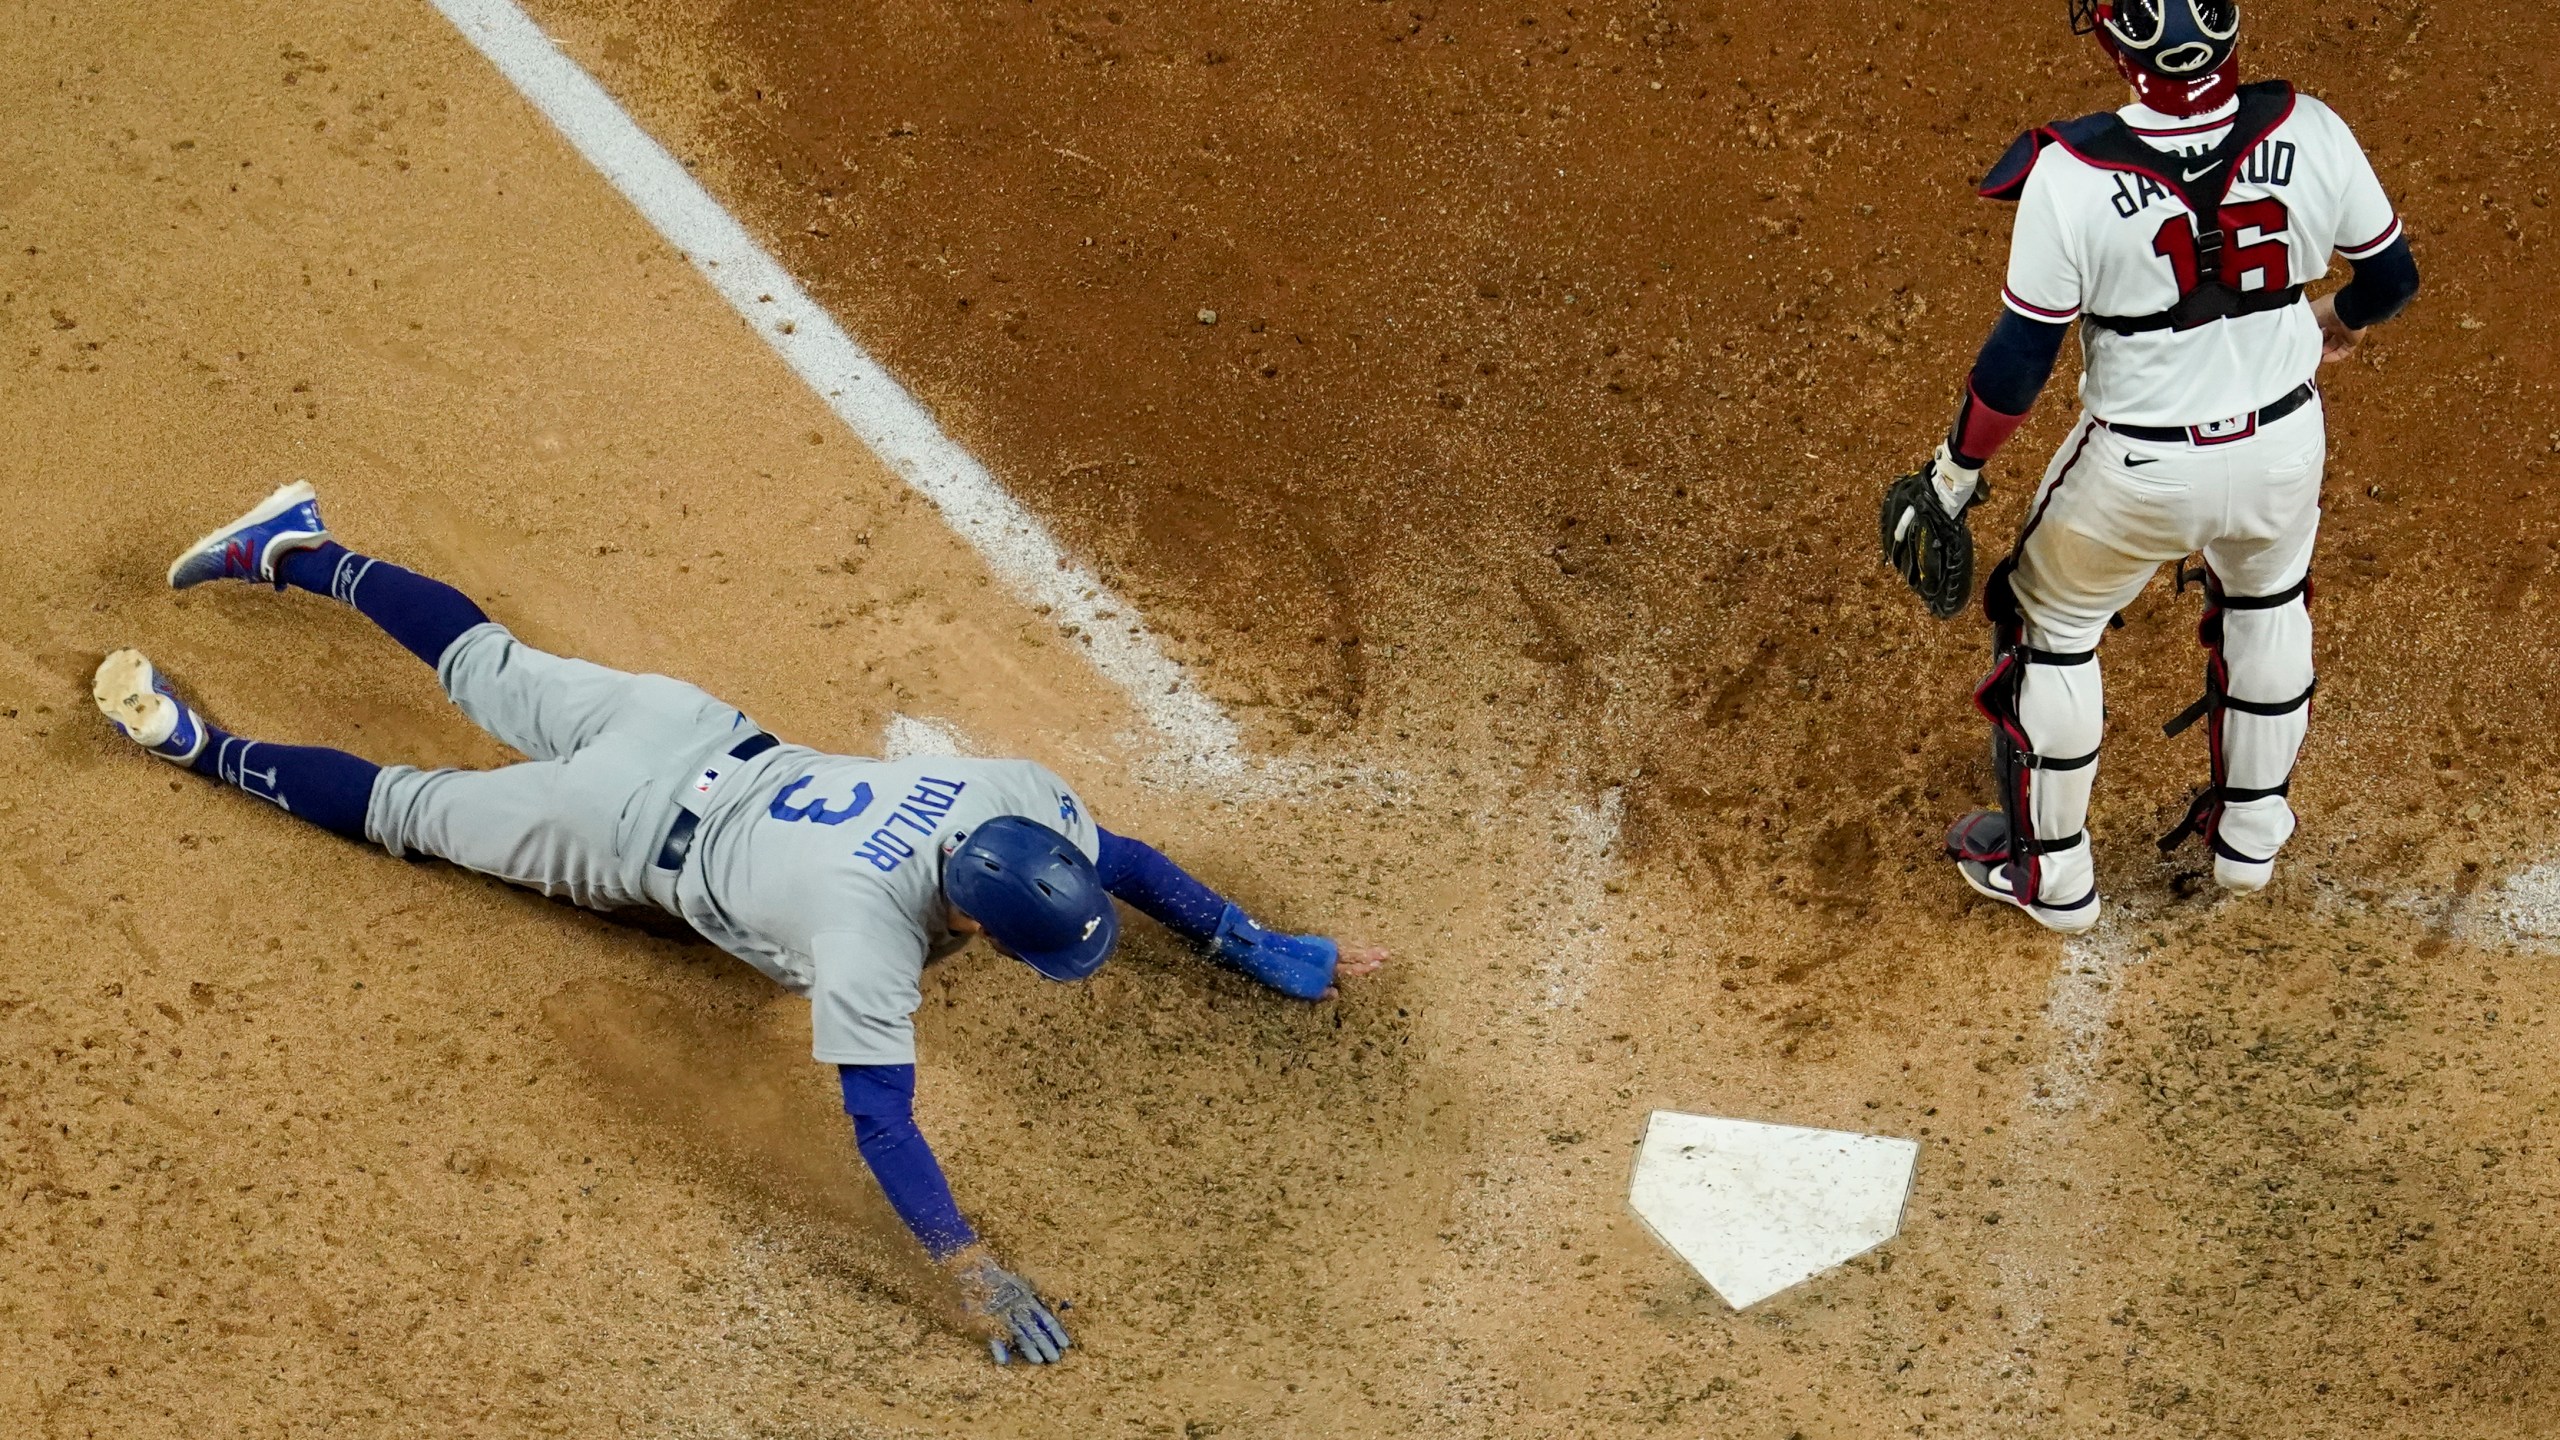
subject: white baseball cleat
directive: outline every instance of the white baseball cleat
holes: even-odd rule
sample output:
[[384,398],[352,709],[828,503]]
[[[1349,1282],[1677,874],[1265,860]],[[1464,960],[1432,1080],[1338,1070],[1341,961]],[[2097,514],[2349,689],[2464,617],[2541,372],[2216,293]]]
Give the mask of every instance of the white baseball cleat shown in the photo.
[[179,765],[190,765],[204,748],[209,731],[141,651],[127,647],[108,654],[99,666],[93,685],[93,696],[100,709],[121,733],[155,756]]

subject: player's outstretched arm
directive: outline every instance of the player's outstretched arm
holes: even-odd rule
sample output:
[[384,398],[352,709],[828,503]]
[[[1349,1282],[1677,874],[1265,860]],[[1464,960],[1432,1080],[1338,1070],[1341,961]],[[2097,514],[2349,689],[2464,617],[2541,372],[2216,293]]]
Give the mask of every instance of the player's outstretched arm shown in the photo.
[[1382,967],[1390,955],[1384,948],[1311,935],[1294,935],[1263,928],[1245,913],[1146,843],[1099,829],[1098,872],[1106,891],[1232,967],[1291,998],[1320,1002],[1338,996],[1338,979],[1370,975]]
[[895,1212],[954,1283],[965,1318],[1001,1365],[1017,1352],[1033,1363],[1055,1363],[1071,1342],[1061,1322],[1028,1282],[1002,1267],[959,1212],[939,1163],[913,1121],[914,1066],[908,1065],[847,1065],[838,1066],[846,1107],[854,1122],[857,1146]]

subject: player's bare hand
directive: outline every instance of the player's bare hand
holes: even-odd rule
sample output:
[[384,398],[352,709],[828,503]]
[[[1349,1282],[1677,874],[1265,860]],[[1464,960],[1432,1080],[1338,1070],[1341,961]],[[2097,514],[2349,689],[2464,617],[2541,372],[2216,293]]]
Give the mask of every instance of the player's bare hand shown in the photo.
[[[1334,973],[1336,981],[1370,975],[1380,970],[1391,956],[1385,947],[1345,942],[1339,946],[1339,957]],[[1339,983],[1326,987],[1319,1000],[1330,1000],[1339,997]]]
[[2320,328],[2323,344],[2321,363],[2328,364],[2344,359],[2357,348],[2362,332],[2348,327],[2337,317],[2334,292],[2311,302],[2312,313]]
[[955,1284],[965,1320],[974,1333],[987,1342],[996,1364],[1008,1364],[1015,1353],[1033,1364],[1057,1363],[1072,1342],[1060,1321],[1027,1280],[1001,1267],[983,1242],[967,1246],[940,1262]]

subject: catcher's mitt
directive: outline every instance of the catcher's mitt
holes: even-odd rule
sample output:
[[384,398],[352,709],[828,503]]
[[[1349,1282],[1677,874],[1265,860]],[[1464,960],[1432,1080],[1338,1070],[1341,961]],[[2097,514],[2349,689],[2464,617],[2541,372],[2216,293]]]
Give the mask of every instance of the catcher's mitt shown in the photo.
[[1936,462],[1934,458],[1915,471],[1898,477],[1887,490],[1880,517],[1880,538],[1885,558],[1922,599],[1933,616],[1940,619],[1951,618],[1966,607],[1973,590],[1973,547],[1966,514],[1988,494],[1988,483],[1979,483],[1958,512],[1950,516],[1939,499],[1933,479]]

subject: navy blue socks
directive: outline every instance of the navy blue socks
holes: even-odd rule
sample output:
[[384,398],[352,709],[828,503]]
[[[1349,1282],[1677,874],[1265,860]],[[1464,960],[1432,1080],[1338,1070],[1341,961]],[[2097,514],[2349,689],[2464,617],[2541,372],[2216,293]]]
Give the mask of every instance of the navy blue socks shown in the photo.
[[190,766],[197,773],[211,777],[327,829],[359,841],[367,840],[365,820],[379,766],[351,754],[327,748],[279,745],[236,736],[204,722],[207,743]]
[[[281,556],[275,570],[281,582],[352,605],[418,658],[433,667],[457,637],[488,619],[479,607],[455,589],[402,568],[352,552],[332,541]],[[282,745],[243,738],[207,724],[207,742],[192,769],[341,835],[366,840],[365,820],[380,767],[353,754],[323,747]]]
[[457,589],[394,564],[353,552],[331,540],[317,546],[288,553],[277,562],[276,573],[283,583],[350,604],[427,665],[436,666],[456,637],[489,620],[483,611]]

